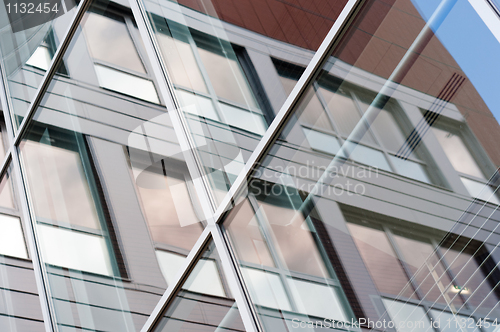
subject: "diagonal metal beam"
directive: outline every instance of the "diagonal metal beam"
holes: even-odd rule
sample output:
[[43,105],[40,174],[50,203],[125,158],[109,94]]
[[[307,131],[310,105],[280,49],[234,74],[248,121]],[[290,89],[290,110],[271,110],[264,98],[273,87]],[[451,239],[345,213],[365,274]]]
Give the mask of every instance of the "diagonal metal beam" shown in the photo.
[[[28,112],[25,116],[17,131],[14,129],[15,134],[14,145],[18,147],[22,139],[28,128],[28,126],[33,118],[57,70],[62,61],[65,54],[74,36],[83,17],[93,0],[82,0],[77,8],[76,13],[71,23],[66,32],[62,41],[53,57],[51,64],[44,76],[41,84],[36,92],[35,97],[28,108]],[[10,113],[12,120],[12,125],[15,126],[14,116],[13,111]]]
[[331,51],[340,40],[346,30],[345,28],[351,23],[364,1],[365,0],[349,0],[330,30],[307,67],[266,132],[228,192],[216,211],[214,218],[217,223],[221,223],[226,212],[230,210],[235,199],[246,189],[247,181],[255,170],[259,167],[260,163],[281,133],[282,129],[286,124],[306,90],[313,81],[330,55]]
[[[231,206],[234,199],[244,188],[247,180],[279,135],[301,97],[320,69],[334,47],[357,12],[364,0],[349,0],[294,88],[264,136],[230,190],[226,195],[220,207],[215,211],[214,204],[210,204],[213,209],[208,217],[209,225],[206,230],[212,227],[211,236],[215,243],[223,264],[224,271],[228,274],[228,280],[232,289],[246,329],[250,332],[261,330],[260,326],[247,292],[245,290],[237,262],[231,253],[231,249],[226,241],[219,225],[225,213]],[[188,273],[194,266],[200,256],[201,243],[206,243],[208,235],[203,232],[196,245],[191,251],[183,266],[185,270],[181,272],[175,282],[165,292],[141,331],[146,332],[151,332],[169,303],[175,296],[176,291],[180,288]],[[145,8],[141,0],[130,0],[131,6],[136,19],[141,18],[137,23],[146,45],[153,67],[159,66],[164,76],[160,81],[168,80],[168,75],[154,37],[154,33],[148,20]],[[200,188],[203,196],[210,196],[210,188],[205,186]],[[160,84],[159,89],[167,98],[171,97],[162,91],[167,90],[165,85]],[[167,93],[173,93],[172,89]],[[189,136],[188,132],[183,133]]]

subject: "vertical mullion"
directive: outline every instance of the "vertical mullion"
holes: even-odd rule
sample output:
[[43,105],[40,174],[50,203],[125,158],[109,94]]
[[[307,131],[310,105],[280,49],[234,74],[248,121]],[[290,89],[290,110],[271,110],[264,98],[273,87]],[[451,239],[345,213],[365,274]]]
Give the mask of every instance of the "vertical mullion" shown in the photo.
[[11,116],[10,109],[7,101],[9,98],[6,93],[4,81],[0,80],[1,89],[0,94],[1,101],[8,134],[8,139],[9,149],[1,170],[6,171],[10,160],[12,163],[12,177],[14,184],[19,194],[19,205],[20,213],[22,217],[24,234],[26,239],[30,257],[32,264],[39,297],[44,324],[46,332],[54,332],[58,331],[55,319],[55,315],[53,306],[51,302],[51,296],[46,273],[45,266],[41,258],[40,245],[39,247],[35,227],[36,219],[30,208],[27,186],[22,176],[21,166],[17,148],[14,143],[15,139],[14,126]]
[[1,87],[0,96],[8,133],[8,139],[9,147],[6,158],[2,166],[2,170],[8,166],[8,162],[10,157],[13,167],[13,178],[15,182],[15,187],[19,190],[20,208],[30,256],[33,266],[37,288],[41,306],[42,316],[44,320],[44,325],[47,332],[58,332],[54,306],[51,300],[51,294],[46,270],[41,255],[41,250],[36,231],[36,217],[32,208],[33,206],[29,194],[29,189],[25,175],[25,171],[22,166],[19,154],[18,147],[32,120],[62,59],[72,40],[81,20],[93,0],[83,0],[79,5],[72,21],[66,32],[62,41],[53,57],[50,67],[46,72],[25,117],[16,132],[15,116],[8,91],[8,82],[2,65],[2,77],[0,84]]

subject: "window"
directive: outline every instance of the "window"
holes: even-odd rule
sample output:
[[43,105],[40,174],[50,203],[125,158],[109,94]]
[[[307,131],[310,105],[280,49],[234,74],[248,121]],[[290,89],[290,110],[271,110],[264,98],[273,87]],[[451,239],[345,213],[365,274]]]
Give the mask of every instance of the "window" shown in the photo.
[[[157,259],[167,284],[171,284],[183,261],[203,231],[202,216],[196,194],[189,178],[186,166],[179,166],[177,161],[155,156],[159,161],[151,165],[144,164],[149,159],[144,157],[144,152],[129,147],[129,156],[138,197],[155,247]],[[225,296],[224,290],[221,284],[217,268],[213,260],[207,260],[198,264],[200,277],[185,284],[187,290],[218,296]]]
[[137,29],[131,19],[127,17],[122,17],[110,14],[102,15],[92,12],[87,13],[82,25],[88,48],[94,61],[94,68],[97,75],[100,86],[104,88],[155,103],[159,103],[158,96],[152,80],[148,75],[145,63],[142,59],[134,42],[133,34],[137,36]]
[[[390,316],[397,325],[399,321],[411,322],[424,321],[424,325],[431,321],[442,320],[442,331],[447,331],[445,321],[452,315],[449,311],[459,313],[458,318],[475,322],[475,320],[494,317],[499,314],[496,308],[499,299],[494,290],[494,282],[482,266],[483,257],[489,257],[480,243],[469,239],[449,237],[439,245],[435,232],[427,230],[413,231],[411,227],[399,220],[392,222],[380,220],[373,214],[370,220],[346,212],[350,233],[370,274],[383,298],[384,303]],[[422,326],[418,331],[427,331]],[[404,327],[397,331],[407,331]]]
[[[36,48],[30,58],[26,61],[26,65],[45,71],[49,69],[52,59],[57,49],[58,44],[56,41],[53,29],[51,28],[47,33],[45,38],[41,44]],[[61,64],[57,70],[57,73],[62,74],[68,74],[64,64]]]
[[[342,144],[355,144],[356,146],[350,157],[351,160],[392,172],[427,183],[433,183],[437,181],[429,173],[424,151],[420,148],[412,150],[408,153],[406,139],[410,133],[406,130],[404,112],[396,100],[390,99],[385,105],[366,133],[359,142],[351,142],[347,139],[360,120],[374,98],[374,94],[339,80],[330,75],[323,73],[319,79],[313,83],[313,88],[309,90],[301,107],[297,112],[299,119],[303,125],[303,131],[312,149],[331,154],[337,154]],[[278,60],[274,60],[283,85],[287,93],[291,92],[302,71],[301,67],[291,71],[291,65],[282,63]]]
[[169,21],[166,27],[164,19],[158,18],[155,22],[158,40],[163,52],[178,99],[187,112],[236,127],[262,136],[267,128],[263,113],[254,95],[237,56],[231,44],[193,30]]
[[253,193],[239,203],[224,224],[230,236],[232,245],[236,251],[244,278],[247,284],[253,301],[258,306],[258,310],[265,310],[266,314],[282,310],[285,319],[290,320],[298,314],[332,319],[336,321],[349,322],[352,316],[339,282],[328,259],[310,218],[306,218],[292,207],[299,203],[298,193],[288,196],[293,189],[275,184],[271,193],[266,189],[268,183],[255,180],[251,186]]
[[83,137],[61,131],[57,131],[47,128],[40,127],[30,133],[30,137],[21,144],[22,157],[26,166],[28,180],[37,222],[36,228],[41,240],[41,247],[44,260],[49,265],[62,267],[104,275],[115,275],[119,273],[111,243],[111,238],[102,204],[99,197],[97,184],[88,155]]
[[[438,122],[430,124],[433,132],[439,143],[444,151],[446,156],[454,168],[459,174],[461,180],[471,196],[496,204],[500,204],[500,201],[496,195],[494,189],[487,184],[487,179],[484,172],[488,165],[487,157],[481,157],[477,148],[474,156],[473,151],[469,146],[473,139],[467,140],[465,133],[467,129],[460,130],[460,127],[465,126],[465,124],[453,126],[453,123],[446,124],[438,120]],[[485,160],[481,166],[478,160]]]

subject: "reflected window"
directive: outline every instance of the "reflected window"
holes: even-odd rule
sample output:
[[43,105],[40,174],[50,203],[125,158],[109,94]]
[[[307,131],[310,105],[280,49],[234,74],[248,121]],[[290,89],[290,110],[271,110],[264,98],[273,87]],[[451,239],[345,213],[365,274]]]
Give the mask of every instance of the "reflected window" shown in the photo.
[[[487,159],[487,157],[481,158],[478,156],[479,152],[477,152],[473,155],[472,150],[467,143],[465,137],[458,128],[441,124],[437,126],[433,124],[431,128],[437,140],[443,149],[446,156],[455,170],[459,173],[460,179],[471,196],[476,198],[496,204],[500,204],[500,200],[495,193],[495,189],[488,185],[485,175],[484,168],[478,161],[482,159]],[[483,165],[489,162],[484,160]]]
[[[178,271],[185,257],[193,247],[203,231],[203,227],[198,200],[186,169],[180,166],[173,166],[176,162],[163,159],[151,165],[141,165],[142,160],[148,159],[133,160],[132,175],[135,181],[137,193],[156,251],[157,258],[161,269],[166,281],[170,284]],[[207,276],[207,281],[214,279],[210,276],[210,261],[204,266]],[[197,281],[191,290],[203,288],[201,281]],[[212,290],[207,292],[222,296],[214,284]]]
[[217,121],[260,135],[265,133],[267,126],[261,106],[257,101],[239,59],[238,54],[230,43],[215,38],[187,28],[170,21],[166,25],[164,19],[157,19],[153,17],[159,43],[165,57],[169,72],[180,102],[186,112]]
[[[380,292],[388,294],[400,294],[405,297],[415,299],[417,298],[413,288],[410,284],[407,276],[397,256],[384,231],[380,229],[360,225],[352,223],[348,223],[348,227],[351,235],[370,274]],[[388,274],[387,271],[391,271],[390,278]]]
[[[410,133],[404,130],[404,112],[395,99],[389,100],[362,137],[355,142],[348,139],[355,127],[359,125],[363,115],[374,98],[374,94],[349,84],[329,74],[323,73],[307,92],[296,113],[303,126],[306,137],[312,149],[335,155],[343,144],[348,144],[352,153],[349,158],[356,162],[399,174],[420,181],[428,183],[434,182],[428,174],[428,165],[424,162],[426,153],[418,146],[410,149],[406,143],[406,139]],[[288,94],[296,83],[303,71],[300,67],[273,60],[285,90]],[[293,71],[289,67],[297,67]]]
[[134,173],[138,174],[136,181],[137,187],[146,219],[153,239],[156,243],[186,250],[190,250],[203,231],[203,227],[198,216],[192,197],[193,188],[189,188],[182,173],[178,173],[167,171],[163,163],[159,163],[139,172],[134,168]]
[[158,96],[154,84],[147,74],[145,66],[132,36],[137,33],[134,24],[130,18],[108,14],[102,15],[92,12],[88,12],[82,24],[85,37],[89,50],[94,61],[94,66],[100,86],[104,88],[155,103],[159,103]]
[[103,203],[99,198],[98,189],[87,152],[86,144],[82,136],[77,137],[68,133],[40,127],[34,127],[30,133],[29,139],[23,141],[20,148],[27,172],[27,176],[37,222],[37,231],[40,237],[40,243],[44,259],[47,264],[78,270],[107,275],[116,275],[118,271],[108,230],[108,222],[105,217],[102,208]]
[[254,192],[236,205],[224,223],[225,228],[230,235],[232,245],[235,249],[241,266],[242,273],[253,301],[257,305],[259,310],[284,311],[296,314],[318,317],[327,317],[336,321],[350,321],[352,315],[349,308],[345,306],[345,296],[315,229],[313,218],[305,218],[303,214],[294,208],[295,204],[299,204],[300,196],[295,190],[294,195],[287,191],[293,189],[274,184],[274,189],[270,190],[270,183],[254,180],[250,186]]
[[[445,238],[444,244],[438,245],[440,239],[427,230],[409,232],[410,227],[402,225],[400,220],[396,225],[374,221],[367,221],[347,213],[348,227],[360,254],[378,289],[383,297],[383,301],[390,316],[397,326],[398,322],[421,321],[447,321],[450,315],[449,310],[459,313],[460,322],[473,312],[480,317],[495,317],[499,314],[496,307],[499,302],[498,294],[494,289],[497,284],[497,266],[491,261],[490,254],[476,241],[468,239]],[[424,308],[421,303],[431,308],[430,312]],[[456,328],[440,330],[455,332]],[[437,313],[444,312],[439,318]],[[452,248],[446,246],[449,241]],[[411,303],[419,303],[417,307]],[[399,331],[407,331],[404,327]],[[470,331],[476,331],[473,327]]]

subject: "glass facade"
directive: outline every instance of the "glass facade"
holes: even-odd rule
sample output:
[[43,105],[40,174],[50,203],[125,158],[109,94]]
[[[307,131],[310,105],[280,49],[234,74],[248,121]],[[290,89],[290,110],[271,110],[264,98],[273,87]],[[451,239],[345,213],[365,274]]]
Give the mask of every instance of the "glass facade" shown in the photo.
[[279,332],[306,331],[500,331],[500,217],[499,208],[500,110],[495,76],[500,76],[500,17],[496,1],[350,0],[346,1],[214,0],[68,0],[57,2],[62,11],[48,18],[28,11],[15,20],[10,3],[0,9],[1,104],[0,135],[0,331],[118,331],[220,331]]

